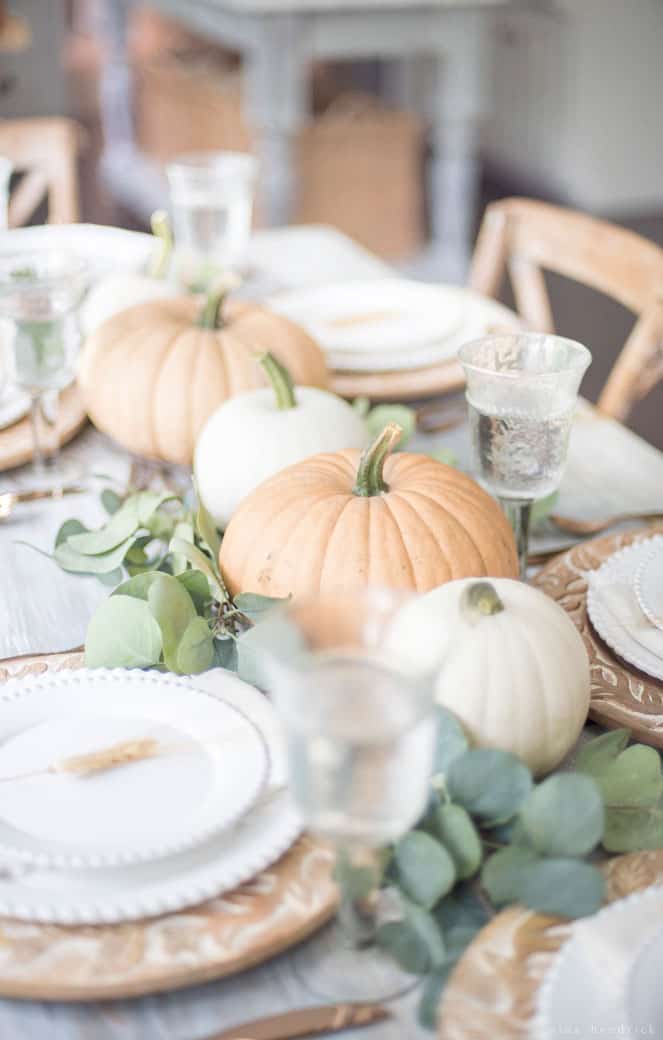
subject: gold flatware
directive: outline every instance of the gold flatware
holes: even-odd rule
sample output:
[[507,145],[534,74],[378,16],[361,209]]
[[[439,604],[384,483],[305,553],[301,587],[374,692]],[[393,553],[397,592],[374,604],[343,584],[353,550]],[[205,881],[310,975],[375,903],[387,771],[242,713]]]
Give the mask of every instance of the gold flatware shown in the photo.
[[332,1033],[352,1027],[364,1027],[391,1017],[391,1013],[384,1007],[374,1004],[347,1003],[341,1004],[307,1008],[265,1018],[242,1024],[209,1037],[204,1040],[294,1040],[299,1037],[305,1037]]
[[61,488],[45,489],[37,489],[13,492],[0,493],[0,520],[8,519],[18,504],[47,499],[58,499],[66,495],[75,494],[84,492],[85,488],[73,485]]
[[597,534],[620,523],[630,521],[650,521],[663,520],[663,511],[635,512],[629,512],[617,514],[599,519],[583,520],[552,513],[549,518],[559,529],[574,535],[585,536]]

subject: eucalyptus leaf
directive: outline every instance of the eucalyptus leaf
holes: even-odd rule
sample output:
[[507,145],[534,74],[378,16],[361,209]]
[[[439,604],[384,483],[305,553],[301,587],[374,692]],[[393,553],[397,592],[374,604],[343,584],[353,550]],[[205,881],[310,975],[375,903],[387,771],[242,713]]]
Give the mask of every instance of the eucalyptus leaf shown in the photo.
[[198,613],[202,614],[212,599],[208,578],[201,571],[194,569],[188,569],[176,575],[177,579],[188,592]]
[[532,789],[532,779],[528,768],[513,755],[503,751],[482,748],[469,751],[454,760],[450,765],[446,775],[446,784],[451,799],[462,806],[473,816],[478,818],[484,826],[493,826],[507,821],[515,815]]
[[233,638],[222,639],[216,638],[214,642],[215,653],[212,665],[218,667],[231,671],[238,672],[238,656],[236,642]]
[[396,446],[397,450],[403,450],[416,430],[417,417],[414,409],[402,404],[381,404],[371,409],[366,416],[365,420],[371,440],[375,438],[384,428],[389,423],[397,423],[403,430]]
[[168,669],[175,672],[179,671],[178,656],[180,643],[189,625],[197,615],[192,599],[184,587],[174,577],[157,572],[147,591],[147,600],[149,607],[161,630],[164,661]]
[[198,535],[204,544],[209,550],[215,561],[218,557],[221,541],[216,525],[211,515],[204,505],[196,486],[197,503],[198,501],[195,519],[195,528]]
[[444,963],[426,976],[422,987],[418,1012],[418,1020],[425,1029],[434,1030],[438,1024],[441,995],[452,971],[455,966],[457,958],[449,957]]
[[258,625],[242,633],[236,640],[238,659],[238,675],[246,681],[263,688],[267,685],[269,664],[270,658],[287,663],[295,660],[305,649],[303,638],[297,628],[278,612],[274,612]]
[[176,658],[177,665],[176,672],[186,675],[200,673],[210,668],[213,662],[215,652],[214,641],[207,621],[203,618],[197,616],[190,621],[183,634],[178,644]]
[[270,597],[253,593],[240,593],[234,597],[234,602],[238,609],[251,621],[255,624],[263,620],[268,613],[280,604],[286,603],[288,599]]
[[382,924],[376,931],[376,942],[392,956],[404,971],[414,975],[424,975],[428,969],[430,962],[429,952],[425,942],[413,929],[406,925],[401,921]]
[[225,601],[229,598],[227,592],[218,573],[207,556],[197,547],[182,539],[174,538],[170,541],[169,552],[184,556],[192,567],[204,573],[207,577],[214,595],[221,601]]
[[136,504],[138,516],[138,521],[140,526],[146,526],[159,508],[167,502],[178,500],[178,496],[170,492],[163,492],[159,493],[148,490],[144,490],[131,497],[136,499]]
[[518,847],[511,847],[497,851],[485,861],[481,875],[481,883],[494,905],[498,907],[519,901],[520,892],[527,872],[534,863],[538,862],[538,858],[534,850]]
[[606,766],[610,765],[627,746],[630,738],[630,732],[626,729],[616,729],[603,734],[585,744],[576,757],[574,768],[578,771],[593,775],[597,772],[601,772]]
[[58,531],[55,540],[55,548],[67,541],[71,535],[83,533],[89,530],[82,522],[74,518],[64,521]]
[[489,918],[489,914],[485,906],[478,897],[473,884],[464,883],[456,886],[445,898],[438,903],[435,909],[435,915],[447,939],[447,945],[450,946],[450,937],[454,931],[477,931],[486,924]]
[[[173,532],[173,536],[188,542],[194,545],[194,529],[192,524],[188,521],[181,521],[176,523]],[[188,561],[183,555],[176,553],[171,553],[171,559],[172,571],[174,575],[179,575],[187,571],[188,565]]]
[[434,773],[445,773],[452,762],[466,752],[469,748],[469,743],[462,726],[456,717],[447,709],[437,704],[435,710],[437,718],[437,740],[434,759]]
[[121,496],[111,489],[106,488],[101,493],[101,502],[106,512],[110,515],[112,515],[118,511],[122,504],[122,500]]
[[637,809],[628,808],[624,809],[608,808],[606,812],[606,820],[602,844],[607,851],[616,853],[663,848],[663,807],[653,807]]
[[156,665],[160,659],[162,648],[161,631],[147,604],[135,598],[126,596],[111,596],[101,604],[89,623],[86,636],[85,661],[87,668],[108,667],[146,668]]
[[149,589],[153,583],[158,577],[158,572],[150,571],[131,577],[118,586],[113,594],[133,597],[147,601]]
[[637,743],[625,749],[610,762],[602,767],[595,761],[592,765],[592,777],[598,786],[607,807],[644,807],[656,805],[663,794],[663,779],[660,756],[656,749]]
[[121,567],[107,573],[102,573],[97,575],[100,582],[105,585],[113,588],[117,586],[122,582],[123,574],[122,568]]
[[371,893],[381,883],[381,877],[376,867],[369,865],[357,865],[348,855],[341,851],[338,855],[334,867],[334,878],[342,892],[345,899],[355,901],[367,898]]
[[132,496],[126,500],[117,512],[111,516],[107,523],[98,530],[70,535],[67,540],[68,547],[77,553],[89,556],[106,554],[132,537],[140,526],[138,496]]
[[599,910],[603,901],[605,889],[605,878],[595,866],[576,859],[561,858],[541,860],[530,865],[525,871],[519,896],[519,902],[532,909],[544,914],[557,915],[573,919],[593,914]]
[[430,835],[423,831],[413,830],[400,839],[394,850],[394,865],[399,886],[407,897],[426,909],[430,909],[452,888],[457,876],[453,861],[448,851]]
[[411,929],[422,941],[427,949],[428,961],[425,971],[439,967],[444,961],[446,954],[446,949],[442,932],[437,920],[429,911],[402,897],[401,902],[403,910],[403,924]]
[[475,874],[481,863],[483,855],[482,843],[478,832],[466,810],[458,805],[448,803],[438,807],[435,815],[436,833],[453,860],[457,877],[462,880]]
[[59,544],[54,551],[54,558],[62,569],[71,573],[88,574],[107,574],[115,570],[122,565],[126,553],[133,541],[133,534],[107,553],[90,556],[81,554],[72,548],[70,539]]
[[536,851],[543,856],[585,856],[598,845],[603,833],[604,823],[604,804],[597,783],[590,777],[575,772],[550,776],[532,791],[521,808],[520,817],[526,837]]

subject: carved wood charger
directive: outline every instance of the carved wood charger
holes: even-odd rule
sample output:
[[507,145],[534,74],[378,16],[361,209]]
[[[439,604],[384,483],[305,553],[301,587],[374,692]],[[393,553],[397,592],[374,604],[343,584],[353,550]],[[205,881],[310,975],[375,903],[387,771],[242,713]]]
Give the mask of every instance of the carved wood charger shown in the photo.
[[[30,416],[27,416],[0,431],[0,472],[30,462],[33,456]],[[69,442],[84,426],[87,418],[78,389],[74,384],[61,392],[60,398],[58,422],[61,445]]]
[[[278,861],[247,884],[194,908],[148,920],[112,925],[69,927],[28,923],[0,917],[0,997],[77,1001],[123,998],[193,985],[242,971],[261,962],[304,939],[330,918],[336,908],[336,890],[331,878],[331,853],[325,845],[304,836]],[[82,653],[72,653],[0,661],[0,681],[83,666]]]
[[[468,947],[446,985],[440,1006],[438,1040],[522,1040],[529,1036],[538,990],[559,948],[572,935],[573,923],[514,906],[498,914]],[[567,611],[579,630],[589,654],[591,673],[590,718],[607,727],[628,727],[638,740],[663,748],[663,684],[621,661],[601,641],[592,628],[586,613],[587,573],[599,567],[614,551],[661,532],[660,525],[632,532],[610,535],[588,541],[555,558],[539,572],[533,583],[558,602]],[[663,849],[614,857],[603,867],[607,880],[607,898],[610,902],[663,881]]]

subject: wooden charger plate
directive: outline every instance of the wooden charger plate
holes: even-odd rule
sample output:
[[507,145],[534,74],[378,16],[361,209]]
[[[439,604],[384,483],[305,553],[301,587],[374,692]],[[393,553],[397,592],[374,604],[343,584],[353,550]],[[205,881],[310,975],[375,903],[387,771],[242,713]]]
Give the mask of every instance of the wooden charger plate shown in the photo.
[[351,398],[365,396],[374,401],[383,401],[408,400],[437,395],[462,389],[465,384],[463,371],[458,361],[449,360],[425,368],[369,373],[334,371],[331,377],[332,390],[342,397]]
[[[147,920],[113,925],[69,927],[28,923],[0,917],[0,996],[36,1000],[83,1001],[126,998],[203,983],[247,969],[301,941],[328,921],[336,909],[336,890],[331,877],[332,853],[325,845],[303,836],[279,861],[245,885],[197,907]],[[83,666],[82,654],[62,654],[43,657],[21,658],[0,662],[0,680]]]
[[[0,472],[31,462],[33,456],[31,423],[28,415],[21,420],[0,431]],[[61,445],[70,441],[85,424],[87,418],[77,386],[73,385],[62,391],[60,396],[59,417],[58,421]]]

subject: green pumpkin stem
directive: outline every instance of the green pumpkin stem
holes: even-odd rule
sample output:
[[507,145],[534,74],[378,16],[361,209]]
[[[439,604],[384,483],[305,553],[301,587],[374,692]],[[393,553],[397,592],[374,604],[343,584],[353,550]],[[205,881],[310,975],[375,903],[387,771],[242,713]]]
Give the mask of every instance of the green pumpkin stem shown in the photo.
[[151,227],[152,233],[155,238],[155,248],[148,269],[149,276],[158,280],[165,280],[173,248],[173,237],[169,218],[165,210],[157,210],[151,215]]
[[289,410],[297,406],[292,377],[286,367],[270,352],[266,352],[258,356],[257,360],[262,366],[268,378],[275,395],[278,410]]
[[500,598],[493,584],[488,581],[478,581],[467,585],[462,594],[461,601],[461,607],[469,616],[475,620],[485,616],[493,616],[505,610],[504,604]]
[[206,297],[198,320],[198,324],[201,328],[213,330],[222,328],[225,323],[223,315],[223,307],[226,299],[229,293],[229,285],[224,285],[220,287],[218,286],[210,291]]
[[393,422],[387,424],[374,440],[363,452],[360,458],[353,494],[362,497],[369,497],[376,496],[389,490],[383,475],[385,460],[398,444],[403,432],[402,427]]

